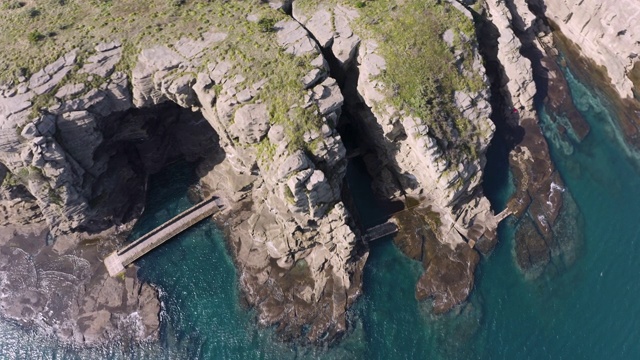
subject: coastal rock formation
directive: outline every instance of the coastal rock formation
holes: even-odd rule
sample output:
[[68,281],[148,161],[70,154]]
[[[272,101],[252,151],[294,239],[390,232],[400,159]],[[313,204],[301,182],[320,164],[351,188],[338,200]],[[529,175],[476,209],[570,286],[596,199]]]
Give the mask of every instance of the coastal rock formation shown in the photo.
[[[238,18],[245,28],[256,29],[259,16],[280,19],[244,47],[242,55],[233,59],[225,49],[229,44],[240,45],[242,32],[228,34],[212,29],[195,39],[183,37],[171,46],[158,45],[140,50],[128,73],[115,70],[123,57],[122,42],[99,43],[81,67],[75,66],[78,50],[70,52],[27,79],[2,88],[0,116],[3,131],[0,159],[18,186],[24,186],[38,205],[57,243],[83,231],[96,232],[124,224],[138,215],[145,178],[174,158],[202,159],[201,174],[204,187],[222,197],[229,209],[230,242],[241,270],[241,282],[249,303],[258,308],[260,321],[266,325],[278,324],[283,336],[306,337],[311,341],[331,340],[346,330],[346,311],[360,293],[362,269],[367,252],[356,252],[357,237],[347,209],[341,204],[341,186],[346,170],[346,151],[335,128],[344,99],[335,80],[328,77],[328,67],[319,49],[302,25],[267,7],[259,6],[254,9],[259,15]],[[85,341],[93,341],[102,326],[80,314]],[[255,59],[249,52],[260,47],[269,56]],[[269,67],[277,66],[278,77],[264,76]],[[122,285],[122,280],[102,279],[113,286]],[[97,321],[108,321],[96,307]],[[52,94],[45,103],[37,96]]]
[[[160,304],[156,290],[151,286],[136,279],[134,270],[130,269],[121,279],[110,279],[99,259],[113,249],[115,244],[107,239],[113,232],[99,234],[84,240],[74,236],[57,239],[55,246],[50,245],[53,239],[33,197],[22,186],[4,187],[0,191],[0,255],[0,307],[2,316],[27,326],[36,325],[65,340],[90,344],[99,344],[112,340],[122,340],[127,338],[152,339],[156,337],[159,327]],[[88,246],[93,242],[99,246]]]
[[[502,1],[487,1],[486,5],[491,22],[499,32],[496,56],[503,68],[503,76],[509,80],[501,90],[507,102],[502,110],[508,126],[513,130],[517,129],[522,132],[510,154],[509,160],[516,182],[516,191],[508,205],[508,209],[518,218],[523,220],[516,235],[516,258],[521,268],[528,270],[534,266],[543,267],[548,261],[549,249],[543,239],[541,246],[539,240],[552,235],[552,228],[562,205],[561,190],[562,182],[551,161],[548,145],[541,131],[534,103],[536,87],[534,80],[535,57],[530,54],[536,51],[537,47],[531,35],[533,23],[527,9],[512,3],[511,9]],[[537,252],[544,252],[548,256],[538,257]],[[522,53],[530,55],[525,57]]]
[[[473,34],[468,34],[458,28],[444,29],[440,38],[421,46],[442,46],[455,64],[455,72],[480,84],[478,91],[471,85],[455,89],[450,99],[430,99],[426,88],[421,96],[427,104],[418,107],[430,107],[433,100],[435,109],[430,112],[418,111],[406,103],[400,104],[393,98],[399,96],[390,89],[405,85],[391,83],[383,76],[394,63],[388,66],[389,44],[398,39],[380,39],[372,29],[366,29],[358,21],[360,16],[369,16],[347,8],[340,3],[306,2],[294,1],[292,15],[314,36],[324,53],[335,59],[332,70],[341,78],[350,120],[359,129],[361,146],[366,148],[369,171],[374,179],[374,187],[379,196],[390,199],[408,196],[418,200],[438,220],[428,223],[438,241],[430,244],[431,254],[425,262],[425,273],[417,286],[417,298],[435,297],[437,312],[446,311],[465,300],[473,285],[473,271],[478,261],[478,255],[472,248],[475,243],[494,242],[496,228],[500,218],[494,215],[489,202],[483,195],[480,184],[485,163],[485,153],[494,131],[493,123],[489,119],[490,110],[486,79]],[[464,7],[447,4],[428,4],[435,11],[447,11],[462,27],[472,16]],[[443,261],[458,256],[472,260],[462,260],[467,270],[459,272],[452,267],[443,266]],[[417,5],[412,3],[391,11],[389,18],[403,18]],[[416,251],[411,247],[423,245],[411,240],[408,247],[400,246],[410,253]],[[417,33],[439,30],[423,28],[418,21]],[[447,101],[454,105],[454,109],[445,114]],[[420,66],[409,58],[404,66]],[[434,87],[441,86],[436,79]],[[407,233],[413,228],[405,226]],[[430,80],[421,86],[428,87]],[[456,45],[454,40],[462,42]]]
[[[107,277],[100,260],[124,239],[143,208],[147,177],[177,158],[196,162],[203,195],[218,195],[227,209],[215,215],[226,230],[247,304],[255,308],[260,324],[275,326],[284,338],[321,342],[336,339],[348,329],[347,311],[362,291],[362,272],[369,251],[342,188],[347,168],[347,152],[340,131],[352,127],[378,197],[405,202],[408,211],[396,216],[400,230],[395,242],[409,256],[421,262],[425,270],[416,287],[417,299],[433,298],[434,312],[443,313],[465,301],[474,285],[474,272],[482,253],[489,253],[497,241],[497,224],[511,213],[521,219],[516,248],[518,264],[526,270],[548,262],[565,191],[551,160],[535,109],[534,97],[539,94],[534,80],[547,76],[536,35],[546,30],[543,19],[528,8],[531,2],[490,0],[471,6],[472,1],[405,1],[392,6],[382,1],[359,2],[298,0],[258,2],[162,2],[144,25],[116,15],[97,24],[82,23],[83,35],[49,32],[46,41],[36,33],[26,42],[6,46],[7,55],[0,60],[0,173],[2,197],[0,204],[0,271],[3,288],[1,315],[39,327],[75,342],[100,343],[124,332],[139,340],[157,336],[159,304],[154,288],[137,280],[131,268],[122,279]],[[518,189],[504,212],[495,214],[482,189],[485,154],[496,129],[489,116],[505,118],[513,148],[510,158]],[[614,83],[623,91],[628,90],[632,54],[611,68]],[[483,21],[492,50],[481,57],[474,20]],[[491,108],[490,81],[498,83],[501,106]],[[10,62],[19,58],[23,46],[32,51],[26,67]],[[587,135],[577,120],[571,126],[579,138]],[[617,41],[626,46],[629,37],[620,29]],[[487,63],[498,63],[495,73],[486,72]],[[69,290],[56,295],[52,288]]]
[[597,64],[605,68],[611,82],[621,97],[631,99],[634,95],[634,83],[630,74],[638,60],[640,52],[640,44],[635,36],[640,32],[640,3],[633,0],[621,0],[610,4],[595,0],[573,0],[551,1],[536,0],[531,2],[567,37],[578,46],[582,55],[592,60]]
[[[521,1],[506,3],[499,1],[487,1],[485,5],[490,22],[484,25],[488,33],[499,32],[493,53],[488,55],[501,65],[499,77],[503,82],[500,92],[504,100],[502,112],[506,136],[513,147],[509,155],[509,161],[516,185],[516,191],[506,206],[518,221],[516,236],[516,261],[523,270],[534,277],[540,274],[551,260],[551,256],[559,252],[557,234],[562,232],[558,223],[565,199],[569,196],[549,154],[549,146],[542,131],[534,100],[535,95],[544,98],[553,114],[553,120],[576,141],[580,141],[587,135],[589,128],[570,101],[563,75],[553,57],[544,52],[552,51],[549,45],[551,38],[544,33],[549,31],[543,20],[537,16]],[[564,116],[562,120],[556,114]]]

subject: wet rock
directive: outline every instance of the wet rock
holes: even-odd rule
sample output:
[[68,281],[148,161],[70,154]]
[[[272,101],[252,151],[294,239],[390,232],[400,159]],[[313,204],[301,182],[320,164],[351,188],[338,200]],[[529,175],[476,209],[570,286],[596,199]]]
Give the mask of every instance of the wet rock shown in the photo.
[[415,208],[398,214],[395,217],[399,225],[399,232],[394,238],[394,242],[405,255],[422,263],[425,271],[416,285],[416,296],[418,300],[433,299],[433,311],[438,314],[446,312],[465,301],[473,288],[475,268],[479,261],[479,254],[465,243],[453,247],[440,241],[437,234],[439,227],[439,215],[429,208]]
[[624,98],[633,98],[633,83],[629,77],[630,71],[637,59],[635,55],[640,53],[640,46],[635,39],[635,35],[640,33],[640,23],[639,19],[640,4],[630,0],[617,2],[605,9],[600,1],[592,0],[564,0],[553,2],[534,2],[554,24],[572,41],[579,46],[582,55],[594,61],[597,65],[605,67],[609,78],[609,82],[614,86],[620,96]]
[[[24,226],[0,225],[0,277],[2,281],[0,303],[0,314],[16,321],[25,326],[42,330],[50,334],[55,334],[64,341],[77,344],[100,344],[110,340],[132,339],[145,340],[156,338],[159,327],[158,320],[160,305],[155,292],[135,279],[134,272],[129,271],[124,279],[109,278],[98,257],[103,255],[98,246],[110,246],[95,240],[88,241],[94,245],[77,248],[70,253],[58,253],[43,240],[48,235],[40,214],[40,220]],[[120,321],[134,313],[141,314],[137,323]],[[124,283],[130,284],[127,292]],[[8,200],[2,199],[0,206]]]
[[477,252],[465,244],[458,245],[453,249],[447,245],[437,242],[427,242],[423,262],[426,271],[419,280],[416,286],[416,297],[421,300],[433,297],[433,309],[436,314],[447,312],[468,298],[474,283],[474,272],[480,258]]
[[[571,96],[567,82],[561,69],[557,62],[559,60],[554,57],[552,49],[553,43],[545,45],[546,56],[542,61],[549,73],[548,80],[548,94],[545,102],[549,109],[548,113],[558,126],[563,128],[574,138],[578,141],[582,141],[588,134],[590,130],[589,124],[585,121],[575,105]],[[547,37],[546,41],[551,41],[550,37]],[[564,119],[568,120],[568,124],[565,123]]]
[[550,259],[550,249],[544,237],[538,230],[535,224],[529,216],[525,216],[518,225],[518,229],[516,234],[517,240],[515,248],[517,262],[521,269],[527,272],[537,272],[549,263]]

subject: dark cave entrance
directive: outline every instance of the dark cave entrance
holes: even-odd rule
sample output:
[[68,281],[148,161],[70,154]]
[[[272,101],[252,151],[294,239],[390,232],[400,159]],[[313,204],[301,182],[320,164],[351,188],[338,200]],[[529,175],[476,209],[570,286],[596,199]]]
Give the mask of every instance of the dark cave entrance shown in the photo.
[[201,112],[183,108],[172,102],[166,102],[152,107],[144,108],[136,108],[114,114],[99,120],[98,126],[104,140],[95,152],[94,159],[97,163],[104,163],[106,168],[99,175],[88,170],[85,175],[84,184],[88,185],[85,191],[91,209],[95,212],[95,216],[82,230],[93,231],[105,229],[112,226],[127,223],[139,216],[143,210],[146,199],[148,177],[179,161],[184,161],[198,164],[204,160],[220,154],[218,136]]

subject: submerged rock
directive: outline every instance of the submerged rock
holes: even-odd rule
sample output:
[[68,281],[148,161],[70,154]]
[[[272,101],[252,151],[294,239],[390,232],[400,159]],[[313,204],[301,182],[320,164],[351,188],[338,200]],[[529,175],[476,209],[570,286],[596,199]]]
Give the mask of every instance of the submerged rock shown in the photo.
[[416,296],[419,300],[433,298],[433,309],[436,314],[447,312],[457,305],[465,301],[473,288],[474,282],[474,271],[480,259],[480,255],[468,246],[463,244],[458,245],[453,249],[448,245],[437,242],[428,242],[425,249],[426,255],[423,261],[425,272],[419,280],[416,286]]

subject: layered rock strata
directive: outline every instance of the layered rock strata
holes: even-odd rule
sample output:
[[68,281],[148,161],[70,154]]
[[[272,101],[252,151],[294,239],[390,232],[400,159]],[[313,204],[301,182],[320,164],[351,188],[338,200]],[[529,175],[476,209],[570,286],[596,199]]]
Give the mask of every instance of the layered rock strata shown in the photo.
[[633,98],[635,89],[631,73],[638,60],[640,52],[640,44],[635,36],[640,32],[640,4],[633,0],[621,0],[611,4],[606,4],[596,0],[574,0],[552,1],[534,0],[529,2],[537,7],[543,14],[557,26],[560,31],[579,47],[581,54],[606,69],[611,82],[621,97],[626,98]]
[[[480,92],[461,87],[447,100],[454,104],[457,112],[468,125],[458,126],[453,115],[443,119],[423,118],[393,102],[393,84],[385,82],[383,75],[387,69],[387,62],[378,42],[385,41],[383,36],[366,30],[358,12],[343,6],[341,2],[293,1],[292,16],[312,33],[319,46],[335,60],[332,70],[339,75],[344,74],[343,91],[347,94],[346,105],[350,116],[361,134],[361,146],[366,148],[369,170],[374,179],[374,186],[379,196],[389,199],[408,196],[419,201],[424,212],[427,207],[434,221],[410,221],[405,217],[400,217],[401,233],[398,240],[408,253],[420,251],[424,243],[430,249],[424,259],[425,273],[417,285],[416,296],[421,299],[434,297],[436,301],[435,311],[446,311],[465,300],[473,286],[473,273],[479,258],[473,247],[475,243],[494,242],[497,224],[500,218],[495,216],[487,199],[483,196],[480,184],[485,163],[485,153],[494,130],[493,124],[489,119],[490,109],[485,75],[475,41],[457,29],[443,29],[441,41],[456,58],[457,71],[464,76],[480,78],[483,86]],[[461,6],[455,7],[447,3],[433,6],[429,11],[443,11],[460,12],[461,22],[470,21],[471,14]],[[415,227],[428,226],[435,242],[416,240]],[[388,14],[389,18],[403,17],[401,9]]]
[[551,159],[548,144],[542,131],[535,98],[544,99],[554,121],[575,141],[580,141],[587,135],[589,128],[572,104],[563,75],[554,58],[547,55],[545,51],[553,51],[549,44],[552,40],[545,22],[531,11],[524,1],[505,2],[488,0],[485,4],[489,22],[484,25],[488,32],[498,32],[496,51],[489,56],[501,65],[497,81],[503,81],[502,94],[505,100],[502,111],[512,148],[509,159],[516,186],[516,191],[507,206],[518,221],[516,236],[516,260],[520,267],[533,277],[539,275],[551,260],[552,255],[559,252],[558,237],[563,231],[558,223],[565,199],[571,200]]
[[[159,45],[141,50],[130,75],[116,70],[122,57],[121,42],[100,43],[80,68],[76,63],[78,52],[74,50],[25,80],[3,88],[0,106],[2,132],[0,158],[19,186],[24,186],[37,203],[56,240],[87,230],[94,232],[126,221],[112,216],[133,211],[121,211],[124,205],[140,204],[134,196],[117,200],[107,197],[128,182],[143,187],[146,174],[152,173],[178,154],[193,160],[203,157],[207,159],[201,167],[203,182],[209,190],[224,196],[232,212],[231,241],[241,273],[241,282],[249,303],[258,308],[260,321],[266,325],[278,324],[282,334],[294,337],[306,336],[309,340],[332,339],[346,330],[346,312],[361,290],[361,272],[367,254],[355,252],[357,237],[339,195],[346,168],[345,149],[335,127],[344,100],[336,81],[328,77],[328,68],[315,42],[298,23],[262,6],[244,20],[243,26],[256,30],[259,18],[282,18],[264,33],[266,50],[289,62],[290,79],[260,76],[262,69],[244,54],[239,58],[222,57],[231,41],[226,33],[210,30],[197,39],[182,38],[171,46]],[[50,103],[38,104],[42,95],[51,95]],[[193,116],[175,106],[195,112]],[[123,194],[140,193],[138,188]]]
[[[496,217],[481,188],[486,151],[494,131],[490,116],[488,83],[473,30],[473,12],[456,1],[405,2],[383,11],[388,18],[362,19],[380,3],[367,2],[362,10],[351,8],[346,1],[296,1],[238,5],[244,10],[220,5],[225,18],[192,36],[149,41],[138,48],[122,39],[67,51],[50,64],[0,87],[0,166],[3,182],[2,214],[3,262],[0,269],[13,289],[3,304],[3,316],[26,320],[75,341],[100,342],[133,323],[138,339],[153,338],[157,331],[158,300],[152,288],[137,281],[130,270],[124,280],[107,278],[99,259],[118,241],[100,239],[118,233],[120,241],[141,211],[146,177],[179,157],[200,161],[198,170],[204,190],[219,196],[228,204],[219,219],[227,224],[230,245],[240,271],[240,282],[248,303],[258,309],[259,322],[275,326],[287,338],[303,337],[312,342],[333,340],[348,329],[346,311],[361,292],[362,270],[368,254],[355,223],[341,199],[341,187],[346,171],[346,151],[337,129],[341,121],[351,122],[357,129],[377,194],[388,199],[401,198],[417,206],[397,217],[402,228],[396,242],[410,256],[423,262],[425,271],[416,287],[417,298],[434,298],[434,311],[445,312],[466,299],[473,286],[479,250],[489,252],[495,243],[497,223],[510,212],[525,217],[519,235],[519,262],[523,268],[547,259],[547,247],[562,204],[563,185],[549,158],[548,148],[538,124],[533,101],[538,58],[520,55],[534,49],[541,21],[528,10],[525,2],[488,0],[485,4],[489,20],[497,30],[495,61],[502,65],[502,94],[507,104],[499,110],[522,135],[510,158],[519,188],[507,211]],[[403,17],[402,11],[417,4],[426,6],[427,24],[438,23],[440,16],[455,20],[434,30],[444,72],[454,73],[453,88],[443,91],[443,76],[436,74],[408,101],[401,96],[405,89],[387,76],[396,64],[386,36],[374,25]],[[39,279],[50,279],[50,285],[70,289],[68,298],[55,302],[37,290]],[[402,63],[420,74],[411,56],[435,49],[407,49],[408,60]],[[626,63],[611,69],[627,72],[615,84],[626,90],[628,69]],[[48,231],[49,245],[26,249]],[[21,264],[17,279],[10,274],[10,263]],[[12,227],[36,223],[34,230]],[[291,18],[276,9],[291,10]]]

